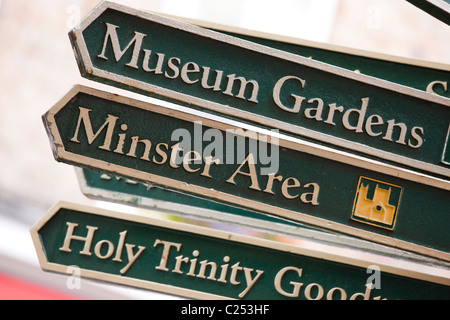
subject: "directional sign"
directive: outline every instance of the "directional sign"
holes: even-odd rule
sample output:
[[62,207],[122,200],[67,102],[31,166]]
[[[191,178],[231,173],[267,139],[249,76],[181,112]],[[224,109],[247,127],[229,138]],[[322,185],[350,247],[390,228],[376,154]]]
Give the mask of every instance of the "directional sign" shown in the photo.
[[431,173],[437,176],[450,177],[450,169],[447,149],[450,121],[450,99],[426,93],[403,86],[373,78],[296,55],[149,13],[138,11],[115,3],[103,2],[88,15],[70,35],[81,73],[85,77],[142,93],[159,97],[185,105],[270,128],[304,138]]
[[406,0],[429,14],[450,26],[450,0]]
[[30,231],[37,251],[41,267],[45,270],[73,275],[74,271],[80,276],[198,299],[263,299],[328,300],[435,299],[450,299],[450,279],[436,275],[429,275],[415,271],[401,269],[374,261],[359,261],[327,252],[307,250],[297,246],[184,224],[86,207],[61,202],[46,214]]
[[450,182],[340,151],[265,131],[244,130],[235,123],[220,118],[212,120],[198,113],[192,113],[155,105],[80,86],[76,86],[43,116],[56,160],[94,170],[143,182],[148,182],[177,191],[308,224],[317,227],[337,231],[391,246],[443,259],[450,260],[449,250],[450,238],[448,231],[450,206],[449,198]]

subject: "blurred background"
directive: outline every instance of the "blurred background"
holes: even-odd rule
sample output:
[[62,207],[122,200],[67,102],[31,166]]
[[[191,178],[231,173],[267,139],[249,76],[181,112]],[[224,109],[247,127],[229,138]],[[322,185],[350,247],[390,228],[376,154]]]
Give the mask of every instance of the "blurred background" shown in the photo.
[[[55,162],[53,158],[48,139],[40,117],[76,84],[81,84],[120,93],[118,89],[104,86],[84,79],[80,76],[67,34],[73,26],[98,4],[98,0],[0,0],[0,299],[175,299],[179,298],[154,292],[122,287],[90,280],[83,280],[78,288],[70,288],[67,283],[67,276],[43,272],[39,267],[37,257],[29,233],[31,226],[43,216],[48,209],[61,200],[117,210],[133,210],[129,208],[87,199],[82,193],[73,167]],[[131,0],[118,2],[141,9],[302,39],[329,44],[450,65],[450,27],[403,0],[276,0]]]

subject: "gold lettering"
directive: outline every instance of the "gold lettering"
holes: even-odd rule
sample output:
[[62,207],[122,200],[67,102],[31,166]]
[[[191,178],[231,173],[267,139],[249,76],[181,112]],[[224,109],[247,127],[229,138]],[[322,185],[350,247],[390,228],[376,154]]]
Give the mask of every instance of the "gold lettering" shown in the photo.
[[286,81],[289,80],[293,79],[298,81],[302,84],[301,85],[302,90],[305,85],[306,81],[300,78],[293,76],[285,76],[278,80],[274,87],[273,92],[273,98],[276,105],[283,110],[293,113],[298,113],[301,107],[302,102],[305,98],[297,95],[291,94],[292,98],[293,96],[295,100],[294,107],[290,108],[284,105],[281,101],[280,97],[280,93],[281,89]]
[[90,250],[92,243],[95,231],[99,229],[97,228],[99,227],[87,226],[88,232],[85,237],[81,236],[77,236],[73,235],[75,228],[79,227],[77,223],[66,222],[68,227],[63,245],[60,249],[60,251],[67,252],[69,253],[73,251],[70,248],[71,242],[72,240],[81,241],[85,243],[84,247],[80,254],[84,255],[91,256]]
[[386,134],[383,138],[384,140],[393,141],[392,137],[394,129],[394,127],[396,127],[400,128],[400,132],[398,141],[396,142],[401,144],[406,145],[405,141],[407,128],[405,124],[403,123],[395,123],[395,120],[388,120],[387,123],[388,123],[388,127],[386,133]]
[[165,77],[172,79],[174,79],[178,77],[180,72],[179,67],[180,63],[181,65],[181,61],[179,58],[173,57],[168,60],[168,67],[173,71],[173,75],[169,75],[169,74],[166,70],[165,75]]
[[[309,300],[321,300],[324,294],[324,290],[322,286],[316,283],[312,283],[306,286],[304,294],[308,301]],[[317,287],[317,295],[314,299],[311,295],[311,291],[313,287]]]
[[[95,245],[94,250],[95,255],[100,259],[107,259],[111,257],[114,252],[114,247],[113,243],[107,240],[104,240],[100,241]],[[106,254],[102,255],[101,252],[102,247],[104,244],[108,247]]]
[[[307,118],[314,119],[318,121],[322,121],[322,113],[324,104],[322,99],[318,98],[313,98],[308,101],[308,103],[318,102],[315,108],[309,108],[305,109],[305,115]],[[313,115],[312,116],[311,112],[315,111],[315,114]]]
[[167,153],[162,150],[162,146],[165,147],[166,151],[168,151],[169,147],[167,144],[163,143],[160,143],[156,145],[156,152],[162,159],[159,161],[156,160],[155,156],[153,157],[153,161],[154,163],[162,165],[163,164],[167,161],[168,158]]
[[163,251],[161,256],[160,265],[155,268],[155,269],[165,271],[170,271],[167,267],[167,263],[168,261],[171,248],[174,247],[179,251],[181,249],[182,245],[181,243],[177,243],[159,240],[157,238],[154,244],[154,248],[161,244],[163,245]]
[[[196,63],[192,62],[188,62],[182,67],[181,72],[181,77],[184,82],[188,84],[193,84],[199,81],[199,79],[193,80],[191,80],[188,76],[189,73],[198,73],[200,70],[199,66]],[[189,67],[192,66],[192,68]]]
[[355,300],[360,297],[364,298],[362,299],[364,300],[368,300],[370,299],[370,295],[372,290],[372,283],[368,283],[367,285],[366,283],[366,289],[364,293],[357,293],[353,294],[350,298],[350,300]]
[[196,172],[200,170],[200,168],[198,168],[194,169],[190,167],[190,163],[191,165],[194,160],[194,162],[200,160],[201,160],[201,158],[200,154],[196,151],[190,151],[186,153],[183,159],[183,168],[188,172],[192,173]]
[[337,107],[336,103],[331,103],[333,104],[329,104],[329,111],[327,119],[324,123],[326,123],[335,126],[334,119],[333,120],[335,112],[336,111],[338,111],[342,113],[344,110],[345,109],[341,106]]
[[[237,174],[241,174],[250,177],[252,182],[249,188],[254,190],[261,191],[259,187],[257,175],[256,170],[254,163],[253,153],[249,153],[249,154],[245,160],[238,168],[233,174],[226,182],[236,185],[235,180],[234,182],[235,177]],[[241,171],[242,167],[248,162],[249,172],[245,172]]]
[[145,147],[145,150],[143,154],[140,158],[140,159],[148,161],[150,161],[149,155],[151,150],[151,146],[152,144],[149,140],[145,139],[139,140],[139,136],[133,136],[132,139],[132,143],[130,147],[129,151],[126,156],[135,157],[136,157],[136,151],[138,142],[139,143],[143,143]]
[[[370,98],[361,98],[362,102],[361,109],[350,109],[348,110],[344,113],[342,118],[342,122],[345,128],[349,130],[353,130],[358,133],[362,133],[363,132],[362,128],[364,121],[365,115],[367,110],[369,99]],[[356,126],[351,125],[349,120],[350,116],[351,113],[356,113],[358,118]]]
[[[303,193],[300,198],[302,202],[306,203],[310,203],[313,205],[319,205],[318,199],[320,187],[319,186],[317,183],[309,183],[304,186],[304,188],[314,187],[313,188],[313,192],[309,193]],[[308,201],[308,196],[311,196],[311,199],[309,200]]]
[[208,177],[208,178],[212,178],[209,171],[210,171],[210,168],[211,164],[215,164],[218,165],[220,164],[220,160],[218,159],[214,159],[214,161],[212,156],[207,156],[209,157],[205,157],[205,164],[204,169],[201,174],[201,176]]
[[[190,260],[190,265],[189,272],[186,274],[189,276],[195,276],[195,272],[197,260],[199,259],[195,258]],[[194,257],[198,257],[199,256],[199,252],[198,250],[194,250],[192,253],[192,254]]]
[[276,176],[275,173],[270,173],[272,174],[268,174],[268,179],[266,187],[264,191],[264,192],[274,194],[273,190],[272,192],[273,184],[274,180],[277,180],[281,182],[283,178],[282,176]]
[[108,114],[107,120],[103,124],[98,131],[94,134],[89,114],[92,110],[87,108],[79,107],[79,111],[80,111],[76,128],[73,138],[69,141],[79,143],[78,136],[81,124],[83,123],[88,141],[89,146],[98,137],[105,127],[107,127],[107,131],[103,145],[98,148],[109,151],[110,151],[110,146],[116,122],[119,118],[115,116]]
[[[416,140],[417,143],[415,144],[412,143],[410,138],[408,141],[408,145],[413,148],[417,148],[421,147],[423,143],[423,139],[421,135],[425,134],[423,128],[419,127],[414,127],[411,131],[412,138]],[[417,132],[418,130],[420,133],[420,134]]]
[[214,85],[215,86],[212,86],[208,85],[208,79],[210,71],[210,68],[208,67],[202,67],[203,69],[203,74],[201,84],[203,88],[208,89],[213,89],[213,91],[219,91],[222,89],[220,88],[223,72],[224,71],[216,70],[216,79]]
[[328,291],[327,296],[326,295],[327,300],[333,300],[333,296],[335,291],[339,291],[340,293],[340,300],[346,300],[347,298],[347,294],[345,290],[339,287],[334,287]]
[[215,275],[216,275],[217,266],[215,262],[210,262],[207,260],[202,260],[204,261],[200,261],[200,268],[199,272],[196,277],[205,279],[206,278],[205,274],[206,272],[206,267],[209,266],[210,268],[210,273],[207,279],[216,281]]
[[152,70],[149,66],[149,62],[151,54],[152,51],[150,50],[144,49],[144,53],[145,53],[144,57],[143,66],[143,70],[147,72],[155,72],[155,74],[162,74],[162,68],[165,57],[165,54],[163,54],[157,53],[158,58],[157,60],[156,67],[153,69]]
[[303,283],[296,282],[292,281],[288,282],[293,286],[293,290],[292,292],[288,292],[284,290],[281,286],[281,282],[286,272],[291,271],[295,271],[298,275],[299,279],[302,275],[302,269],[301,269],[294,267],[289,267],[289,266],[280,270],[277,274],[274,280],[274,285],[277,292],[287,297],[289,297],[294,298],[299,296],[300,290],[303,285]]
[[189,263],[189,258],[187,257],[183,257],[183,255],[182,255],[175,257],[176,261],[175,268],[171,271],[174,273],[183,274],[183,272],[181,270],[181,264],[184,263],[186,264]]
[[172,168],[179,168],[177,161],[178,163],[177,158],[179,151],[183,151],[184,150],[180,147],[179,146],[179,142],[171,147],[172,149],[171,155],[170,158],[169,163]]
[[[288,189],[300,187],[300,183],[297,178],[290,177],[283,181],[281,191],[282,189],[282,194],[285,198],[290,199],[294,199],[298,197],[299,196],[298,194],[294,195],[292,195],[288,193]],[[292,181],[292,184],[289,182]]]
[[248,84],[252,84],[252,91],[251,98],[248,100],[255,103],[258,103],[257,99],[259,88],[259,84],[254,80],[247,80],[243,77],[238,77],[234,74],[227,76],[228,80],[227,86],[225,91],[222,93],[230,96],[234,96],[232,92],[233,87],[236,79],[240,81],[240,86],[238,94],[236,97],[245,100],[244,94]]
[[133,52],[131,61],[126,65],[133,68],[138,69],[137,62],[139,57],[139,53],[142,45],[143,39],[146,35],[142,33],[136,32],[133,38],[123,50],[121,49],[118,38],[117,32],[118,26],[106,22],[107,29],[103,45],[102,53],[97,57],[107,60],[109,59],[105,56],[106,48],[108,43],[108,39],[110,39],[114,55],[116,62],[120,61],[123,56],[128,49],[134,44]]
[[230,261],[230,257],[229,256],[225,256],[222,261],[226,263],[221,266],[221,271],[220,278],[217,280],[218,282],[227,283],[226,278],[228,271],[229,264],[227,263]]
[[427,94],[428,93],[437,94],[434,90],[434,86],[438,84],[442,86],[443,86],[444,90],[447,91],[447,82],[445,81],[434,81],[430,83],[429,83],[426,89]]
[[[119,140],[116,148],[114,151],[114,152],[119,154],[123,154],[123,148],[126,136],[126,133],[120,133],[122,134],[118,134],[119,138]],[[128,127],[126,124],[122,124],[121,127],[122,131],[126,131]]]
[[372,128],[372,126],[382,125],[384,122],[381,116],[375,114],[370,116],[369,116],[366,122],[365,127],[367,134],[371,136],[378,136],[382,134],[382,132],[379,132],[375,133]]

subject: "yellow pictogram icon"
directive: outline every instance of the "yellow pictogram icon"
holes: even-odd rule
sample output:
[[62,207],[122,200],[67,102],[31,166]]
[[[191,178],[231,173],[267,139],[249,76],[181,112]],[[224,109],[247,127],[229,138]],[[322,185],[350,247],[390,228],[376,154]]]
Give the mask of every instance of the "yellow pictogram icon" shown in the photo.
[[357,221],[374,225],[382,228],[386,228],[392,230],[394,227],[402,190],[402,188],[391,184],[364,177],[360,177],[357,192],[355,198],[352,215],[352,219]]

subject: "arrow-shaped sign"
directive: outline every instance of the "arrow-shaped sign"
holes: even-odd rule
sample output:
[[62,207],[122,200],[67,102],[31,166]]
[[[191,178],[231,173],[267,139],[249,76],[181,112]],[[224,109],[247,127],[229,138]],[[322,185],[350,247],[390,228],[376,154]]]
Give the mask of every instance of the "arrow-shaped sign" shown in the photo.
[[142,93],[159,97],[192,107],[248,122],[347,150],[448,178],[450,174],[448,148],[450,120],[450,100],[442,97],[363,75],[289,53],[174,20],[105,1],[93,10],[70,34],[81,73],[85,77]]
[[[287,244],[200,227],[183,223],[152,219],[148,217],[125,214],[65,203],[60,203],[53,208],[32,228],[31,233],[41,266],[44,270],[73,275],[74,271],[80,276],[198,299],[257,299],[274,300],[279,299],[322,300],[439,299],[450,299],[450,278],[389,266],[376,260],[364,261],[318,250],[310,250]],[[223,314],[229,310],[220,310]]]
[[450,235],[448,231],[450,206],[449,200],[449,182],[325,147],[282,136],[276,133],[246,130],[224,119],[211,120],[198,113],[185,112],[103,92],[77,85],[43,117],[52,145],[55,157],[59,161],[144,182],[148,182],[177,191],[308,224],[317,227],[337,231],[391,246],[449,260]]

